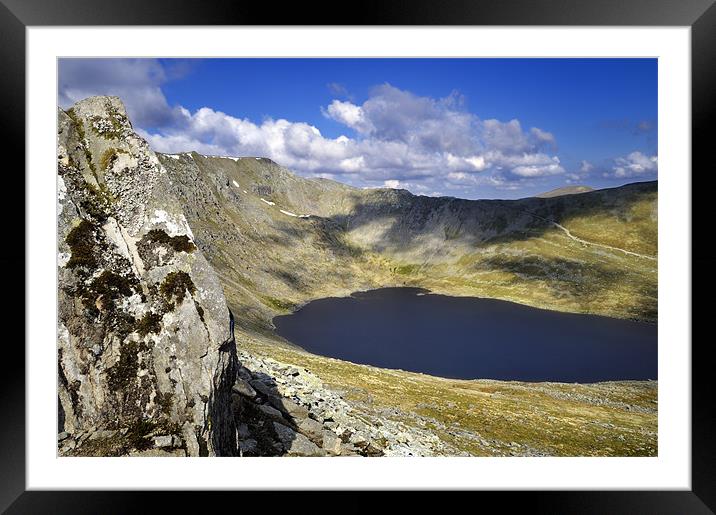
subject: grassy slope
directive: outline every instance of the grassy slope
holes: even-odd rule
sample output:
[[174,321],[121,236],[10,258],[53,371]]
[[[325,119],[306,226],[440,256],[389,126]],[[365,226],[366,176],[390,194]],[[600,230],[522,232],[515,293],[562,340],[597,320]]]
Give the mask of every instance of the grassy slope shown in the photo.
[[244,347],[257,355],[265,355],[284,362],[304,367],[316,374],[328,385],[344,392],[344,398],[368,419],[378,414],[398,420],[408,425],[431,428],[437,436],[457,449],[478,456],[510,455],[601,456],[652,456],[657,454],[657,382],[609,382],[593,384],[529,383],[482,380],[467,381],[446,379],[402,371],[382,369],[314,355],[270,339],[246,334],[241,336]]
[[[498,298],[535,306],[580,313],[592,313],[625,318],[655,320],[657,313],[657,268],[654,262],[621,253],[583,245],[570,239],[561,230],[554,228],[521,240],[506,241],[497,239],[483,246],[479,251],[465,255],[455,264],[401,263],[397,270],[404,278],[405,284],[422,286],[441,293]],[[580,227],[593,222],[577,219],[565,227]]]
[[[435,239],[423,243],[422,252],[414,256],[399,255],[395,257],[394,269],[401,283],[425,287],[440,293],[498,298],[530,305],[565,311],[655,321],[657,316],[657,262],[592,245],[586,245],[569,238],[562,230],[544,220],[552,220],[567,228],[574,236],[596,244],[607,245],[650,256],[657,256],[657,232],[656,217],[657,193],[654,183],[567,196],[541,201],[534,199],[507,203],[500,208],[509,210],[501,216],[505,219],[514,219],[527,213],[534,213],[530,220],[514,227],[507,227],[497,234],[469,246],[460,241],[459,230],[451,234],[446,230],[444,240]],[[443,248],[462,245],[459,255],[451,260],[439,256]]]
[[[191,227],[223,282],[227,299],[237,317],[238,341],[251,352],[308,368],[330,385],[346,392],[346,398],[367,415],[395,416],[407,423],[431,426],[443,440],[474,455],[538,454],[563,455],[654,455],[656,451],[656,382],[603,383],[595,385],[537,384],[491,381],[454,381],[417,374],[373,368],[312,355],[287,343],[272,332],[271,318],[312,299],[347,294],[357,290],[405,284],[426,287],[439,293],[493,297],[554,309],[651,320],[656,318],[656,262],[575,242],[554,226],[525,212],[559,222],[580,239],[656,256],[655,184],[553,198],[506,202],[475,202],[411,197],[398,192],[353,190],[329,181],[309,181],[292,176],[274,165],[252,159],[208,159],[195,155],[179,174],[183,161],[161,158],[173,175],[189,175],[189,167],[202,181],[185,180],[187,199],[199,198],[194,217],[188,209]],[[306,219],[284,215],[278,210],[319,215]]]

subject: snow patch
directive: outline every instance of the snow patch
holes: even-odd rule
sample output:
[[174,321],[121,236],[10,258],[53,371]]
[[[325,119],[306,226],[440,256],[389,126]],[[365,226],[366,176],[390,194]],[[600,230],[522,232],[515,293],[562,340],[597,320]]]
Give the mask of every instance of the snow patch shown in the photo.
[[131,255],[130,250],[121,232],[120,227],[114,218],[110,217],[102,228],[108,240],[114,244],[114,245],[119,251],[122,256],[131,261]]
[[62,213],[63,209],[62,201],[66,198],[67,190],[65,183],[62,177],[58,175],[57,178],[57,186],[58,196],[57,209],[56,207],[58,217]]
[[62,268],[66,265],[70,258],[70,253],[64,252],[59,252],[57,258],[58,266]]
[[178,160],[180,159],[180,155],[174,154],[165,154],[165,156],[173,159]]
[[64,200],[66,196],[67,190],[65,183],[62,177],[58,175],[57,178],[57,182],[58,194],[59,200]]
[[274,206],[275,204],[274,202],[266,200],[263,198],[260,199],[260,200],[269,205]]
[[145,308],[142,298],[139,294],[135,293],[129,297],[124,297],[122,300],[122,308],[123,310],[132,314],[136,317],[144,314]]
[[291,212],[287,211],[281,209],[280,212],[286,215],[293,217],[297,217],[299,216]]
[[234,180],[232,180],[232,184],[233,183],[235,187],[239,188],[240,187],[239,183],[238,183]]
[[193,241],[194,237],[193,234],[183,214],[178,215],[176,217],[163,210],[158,209],[154,211],[154,215],[150,218],[149,223],[152,225],[163,225],[170,236],[189,235]]

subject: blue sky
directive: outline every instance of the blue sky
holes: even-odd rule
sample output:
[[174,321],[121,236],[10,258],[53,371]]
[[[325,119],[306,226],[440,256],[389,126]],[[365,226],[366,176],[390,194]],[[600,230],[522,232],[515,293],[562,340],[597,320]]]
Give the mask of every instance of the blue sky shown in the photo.
[[403,187],[417,194],[450,195],[467,198],[519,198],[569,184],[609,187],[657,177],[657,61],[653,59],[213,59],[191,60],[161,59],[66,59],[59,61],[59,103],[63,107],[93,94],[116,94],[123,99],[136,128],[155,150],[172,153],[192,150],[218,155],[263,155],[305,176],[321,176],[362,187]]

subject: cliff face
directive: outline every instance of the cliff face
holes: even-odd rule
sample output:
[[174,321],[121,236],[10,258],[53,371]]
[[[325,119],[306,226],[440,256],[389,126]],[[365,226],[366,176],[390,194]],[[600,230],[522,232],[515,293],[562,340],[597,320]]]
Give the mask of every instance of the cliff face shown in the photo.
[[242,314],[236,321],[241,329],[269,331],[271,318],[311,299],[348,294],[357,290],[404,285],[427,288],[438,293],[498,298],[557,310],[650,320],[656,320],[657,183],[639,183],[612,189],[546,199],[498,200],[469,200],[415,196],[404,190],[375,189],[363,190],[324,180],[302,178],[264,158],[207,157],[193,152],[174,155],[157,154],[172,179],[173,192],[181,201],[197,242],[220,277],[231,309]]
[[[118,98],[94,97],[58,113],[58,360],[60,415],[58,447],[62,455],[300,455],[509,455],[654,454],[656,447],[656,382],[574,385],[457,381],[353,364],[306,353],[288,344],[272,331],[272,318],[312,299],[386,286],[422,286],[438,293],[500,298],[553,309],[643,319],[656,319],[656,182],[554,198],[511,201],[474,201],[414,196],[403,190],[361,190],[330,181],[300,178],[266,158],[220,158],[191,153],[176,155],[155,154],[134,131]],[[599,420],[575,434],[574,419]],[[238,361],[233,317],[226,305],[236,314],[236,334],[242,346]]]
[[161,453],[184,455],[233,455],[237,452],[236,429],[231,404],[231,390],[238,368],[233,329],[221,284],[196,243],[181,207],[171,192],[168,174],[145,141],[134,133],[121,103],[117,97],[95,97],[81,101],[66,112],[58,111],[58,312],[60,430],[75,436],[59,447],[62,453],[92,454]]
[[656,452],[657,388],[656,382],[624,382],[587,385],[485,381],[457,381],[366,366],[314,355],[292,346],[271,331],[271,318],[310,300],[390,285],[410,285],[448,294],[499,298],[566,311],[588,312],[627,317],[651,318],[656,316],[656,183],[645,183],[557,198],[508,201],[420,197],[401,190],[359,190],[330,181],[301,178],[265,158],[208,157],[193,152],[158,156],[172,180],[173,193],[181,202],[197,243],[218,274],[236,318],[242,366],[237,391],[243,403],[239,434],[244,455],[484,455],[652,455]]

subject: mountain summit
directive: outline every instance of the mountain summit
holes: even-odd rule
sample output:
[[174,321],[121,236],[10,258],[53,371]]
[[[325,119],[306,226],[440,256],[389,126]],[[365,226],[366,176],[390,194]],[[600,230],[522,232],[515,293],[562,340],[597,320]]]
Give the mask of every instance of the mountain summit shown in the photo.
[[551,198],[565,195],[569,195],[589,192],[595,190],[592,187],[584,185],[575,185],[573,186],[567,186],[558,188],[536,195],[536,197],[541,198]]
[[481,380],[461,381],[361,365],[310,354],[275,335],[272,319],[312,300],[388,286],[415,286],[450,295],[495,298],[555,310],[651,321],[657,320],[657,182],[639,183],[611,189],[520,200],[470,200],[416,196],[404,190],[354,188],[332,181],[302,178],[264,157],[215,157],[194,153],[156,154],[135,132],[118,97],[91,97],[58,114],[58,251],[59,303],[58,358],[60,414],[58,444],[60,455],[293,456],[380,455],[656,455],[656,381],[637,381],[575,385]]

